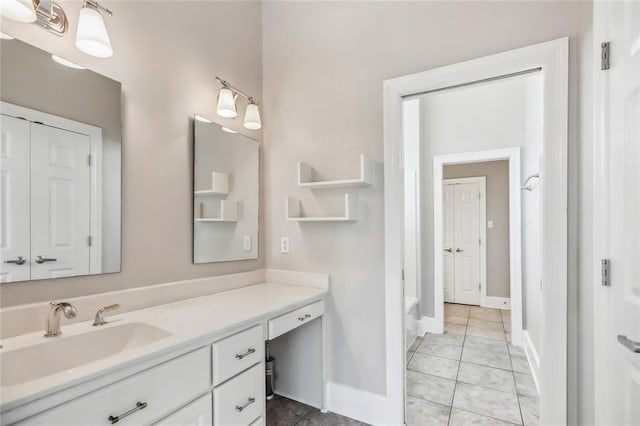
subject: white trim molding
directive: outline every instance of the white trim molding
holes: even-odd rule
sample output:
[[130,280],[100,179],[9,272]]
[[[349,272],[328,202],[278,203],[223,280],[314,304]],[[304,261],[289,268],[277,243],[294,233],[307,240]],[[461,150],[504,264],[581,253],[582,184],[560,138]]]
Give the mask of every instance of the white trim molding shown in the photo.
[[[470,84],[488,79],[540,69],[544,80],[544,143],[540,185],[544,208],[542,213],[543,269],[542,273],[544,286],[543,301],[546,326],[543,331],[540,356],[542,366],[540,380],[540,424],[565,424],[567,420],[567,322],[568,226],[567,222],[568,178],[568,65],[569,41],[567,37],[555,40],[401,77],[384,82],[385,246],[385,296],[386,396],[377,397],[378,404],[367,414],[382,412],[380,417],[366,415],[363,420],[373,417],[374,423],[404,424],[405,358],[403,341],[404,331],[404,301],[402,279],[404,236],[404,195],[402,114],[403,100],[408,96],[454,86]],[[512,299],[513,304],[522,302]]]
[[440,321],[434,317],[428,317],[424,316],[418,321],[417,326],[417,330],[420,335],[423,335],[428,332],[433,333],[440,334],[444,333],[444,323]]
[[523,330],[523,346],[532,374],[536,387],[539,395],[540,393],[540,387],[539,383],[540,373],[540,360],[537,349],[535,347],[527,330]]
[[386,410],[388,402],[388,398],[383,395],[377,394],[354,388],[335,382],[330,381],[327,383],[328,407],[331,412],[363,422],[374,425],[399,425],[394,415]]

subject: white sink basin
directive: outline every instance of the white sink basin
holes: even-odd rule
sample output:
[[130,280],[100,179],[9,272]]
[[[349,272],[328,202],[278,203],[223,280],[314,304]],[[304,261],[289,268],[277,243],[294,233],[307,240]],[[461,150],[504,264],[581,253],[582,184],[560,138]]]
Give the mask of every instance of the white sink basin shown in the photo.
[[70,370],[95,361],[132,349],[158,341],[171,336],[170,332],[142,323],[127,323],[121,325],[109,324],[81,334],[48,338],[42,338],[44,342],[4,352],[0,351],[0,387],[14,386],[37,379]]

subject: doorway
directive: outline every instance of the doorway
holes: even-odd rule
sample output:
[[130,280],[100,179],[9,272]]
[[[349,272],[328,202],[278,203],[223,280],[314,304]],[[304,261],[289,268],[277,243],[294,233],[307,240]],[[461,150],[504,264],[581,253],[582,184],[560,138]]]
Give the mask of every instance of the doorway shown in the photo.
[[[402,273],[403,265],[405,193],[402,189],[407,171],[403,166],[405,101],[420,94],[459,89],[538,71],[542,76],[541,92],[543,101],[540,135],[542,148],[537,163],[540,178],[538,186],[542,206],[540,237],[541,251],[540,274],[545,285],[539,287],[540,315],[544,320],[539,332],[540,396],[540,424],[566,423],[567,409],[567,258],[568,246],[567,223],[567,102],[568,40],[565,38],[387,81],[385,88],[385,245],[387,330],[387,408],[399,422],[407,420],[404,415],[406,387],[409,383],[409,374],[405,372],[406,361],[402,341],[404,323]],[[435,283],[442,282],[442,228],[434,225],[432,242],[423,246],[433,251],[433,291],[432,302],[436,301],[439,286]],[[433,173],[432,189],[436,200],[442,197],[442,174]],[[492,150],[471,137],[465,141],[478,149]],[[435,170],[447,163],[433,158],[433,163],[425,162]],[[441,303],[432,303],[432,311],[444,310]],[[434,216],[442,215],[442,209],[433,209]],[[430,271],[423,269],[421,283]],[[451,125],[460,127],[465,124],[453,121]],[[511,321],[523,324],[511,315]],[[518,174],[517,180],[528,176]],[[511,220],[521,220],[515,214]],[[434,322],[437,316],[430,312]],[[439,268],[441,276],[436,275]]]

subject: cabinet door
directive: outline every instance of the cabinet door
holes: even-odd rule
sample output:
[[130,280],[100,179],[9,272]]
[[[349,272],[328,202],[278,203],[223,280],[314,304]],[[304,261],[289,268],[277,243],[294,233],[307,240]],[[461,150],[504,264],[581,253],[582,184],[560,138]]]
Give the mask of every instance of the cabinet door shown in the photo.
[[211,426],[213,421],[212,415],[213,403],[211,392],[200,398],[170,415],[157,423],[158,426]]
[[[91,179],[88,160],[90,152],[90,138],[86,135],[35,123],[31,123],[31,254],[32,260],[31,279],[42,279],[89,274],[90,198]],[[38,263],[38,256],[48,260]]]
[[[29,240],[30,225],[29,221],[30,169],[29,147],[30,143],[30,125],[28,121],[8,116],[2,115],[0,125],[0,271],[0,282],[24,281],[30,279],[30,268],[29,259],[30,255]],[[19,257],[24,258],[24,263],[20,264]],[[19,263],[4,263],[16,261]]]

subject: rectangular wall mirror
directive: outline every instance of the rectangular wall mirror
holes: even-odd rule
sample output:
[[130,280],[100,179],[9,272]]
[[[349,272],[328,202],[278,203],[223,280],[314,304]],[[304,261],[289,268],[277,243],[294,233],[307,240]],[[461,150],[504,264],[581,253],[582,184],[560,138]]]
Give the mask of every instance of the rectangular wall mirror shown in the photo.
[[121,83],[89,70],[62,64],[59,58],[16,39],[0,41],[0,119],[0,282],[9,282],[119,272],[121,267]]
[[194,190],[193,205],[194,217],[193,240],[193,263],[203,263],[253,259],[258,258],[259,204],[259,145],[257,141],[238,133],[233,133],[217,124],[204,122],[195,118],[194,143]]

